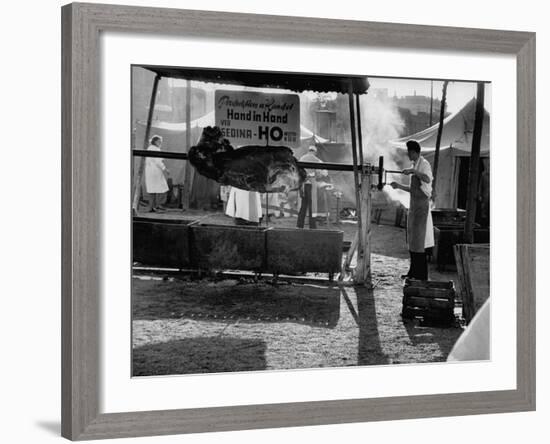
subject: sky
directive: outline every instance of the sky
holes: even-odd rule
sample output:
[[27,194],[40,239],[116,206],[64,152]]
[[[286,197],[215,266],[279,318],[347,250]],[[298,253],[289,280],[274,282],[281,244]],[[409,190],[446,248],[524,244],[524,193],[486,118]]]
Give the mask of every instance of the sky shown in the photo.
[[[393,97],[394,93],[398,96],[414,95],[415,91],[417,95],[430,96],[431,80],[425,80],[394,78],[388,78],[368,77],[371,89],[384,88],[388,90],[388,95]],[[447,91],[447,110],[452,113],[461,109],[463,105],[476,95],[476,82],[453,81],[449,83]],[[439,80],[433,80],[433,93],[434,99],[441,99],[443,82]],[[484,104],[487,111],[491,114],[491,85],[486,83]],[[200,83],[204,89],[216,89],[221,85]],[[232,90],[242,90],[242,86],[230,85],[224,85],[222,88]],[[174,79],[173,84],[183,84],[185,81]],[[273,91],[259,88],[252,88],[255,90],[269,92]]]
[[[430,96],[431,81],[429,80],[384,78],[369,77],[369,81],[371,89],[386,88],[389,96],[393,96],[395,91],[397,96],[414,95],[415,91],[417,95]],[[447,91],[447,108],[449,112],[454,112],[460,110],[464,104],[472,98],[476,96],[476,82],[460,82],[456,81],[449,83]],[[442,93],[443,81],[433,81],[433,91],[434,99],[441,99]],[[485,93],[485,107],[490,114],[491,109],[491,89],[490,84],[486,84]]]

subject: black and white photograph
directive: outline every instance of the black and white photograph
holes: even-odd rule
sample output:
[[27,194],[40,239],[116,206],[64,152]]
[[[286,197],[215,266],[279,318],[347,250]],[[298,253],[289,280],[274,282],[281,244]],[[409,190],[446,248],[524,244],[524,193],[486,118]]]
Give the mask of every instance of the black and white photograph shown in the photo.
[[131,72],[131,108],[132,220],[131,335],[132,377],[438,363],[490,360],[490,256],[491,82],[484,79],[461,80],[429,78],[390,77],[372,74],[358,75],[233,70],[178,66],[132,65]]
[[546,338],[550,337],[544,268],[550,237],[545,227],[550,211],[545,190],[550,154],[544,139],[548,114],[550,29],[543,2],[527,0],[515,8],[473,0],[448,5],[434,0],[375,2],[340,1],[145,0],[30,1],[4,3],[2,34],[3,213],[2,224],[2,442],[52,444],[64,441],[209,444],[353,443],[454,444],[545,442],[550,414],[550,360]]

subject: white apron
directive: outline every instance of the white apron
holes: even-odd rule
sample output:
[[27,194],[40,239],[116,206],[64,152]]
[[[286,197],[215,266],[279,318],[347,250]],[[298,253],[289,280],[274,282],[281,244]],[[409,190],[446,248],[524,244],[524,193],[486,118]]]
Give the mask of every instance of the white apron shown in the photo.
[[[432,208],[432,201],[430,200],[432,188],[431,182],[428,184],[416,178],[411,178],[410,184],[411,188],[411,207],[412,205],[413,194],[417,196],[418,199],[423,200],[427,195],[428,199],[427,206],[428,204],[427,216],[425,222],[424,249],[433,247],[435,245],[433,227],[433,221],[431,212]],[[429,163],[421,156],[414,164],[414,169],[428,175],[432,181],[432,175]],[[421,248],[419,245],[415,248]],[[414,190],[412,189],[414,185]]]
[[431,203],[430,205],[426,225],[425,247],[426,248],[430,248],[435,246],[434,236],[433,221],[431,211]]
[[254,222],[259,222],[262,212],[259,192],[242,190],[231,186],[225,214],[231,217],[239,218]]
[[[145,161],[145,184],[147,193],[166,193],[169,189],[163,172],[166,168],[161,158],[156,158],[148,157]],[[160,151],[160,148],[154,145],[149,145],[148,150],[151,151]]]

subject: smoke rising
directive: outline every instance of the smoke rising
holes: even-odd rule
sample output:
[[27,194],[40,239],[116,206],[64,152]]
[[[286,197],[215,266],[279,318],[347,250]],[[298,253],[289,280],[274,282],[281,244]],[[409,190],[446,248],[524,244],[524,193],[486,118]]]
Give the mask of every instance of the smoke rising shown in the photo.
[[[360,101],[362,114],[361,118],[363,146],[363,153],[365,161],[377,165],[379,156],[384,156],[384,169],[395,170],[403,169],[404,156],[388,143],[389,141],[399,138],[404,127],[404,123],[394,102],[388,97],[387,90],[374,90],[361,97]],[[389,184],[393,181],[404,183],[404,176],[397,174],[387,174],[387,182],[382,191],[374,192],[373,200],[380,199],[376,194],[384,194],[386,198],[394,202],[398,202],[408,208],[410,199],[409,193],[398,189],[393,189]]]
[[[390,145],[389,141],[399,138],[404,127],[404,123],[394,101],[388,97],[386,90],[373,89],[368,94],[360,96],[363,160],[374,165],[378,165],[379,156],[384,156],[384,169],[401,170],[408,165],[408,160],[403,152],[400,152]],[[406,183],[406,179],[401,174],[387,174],[388,185],[384,186],[383,191],[373,190],[373,204],[378,205],[387,205],[400,203],[409,208],[409,193],[391,188],[388,184],[394,181]],[[343,195],[344,205],[355,205],[355,191],[353,175],[349,173],[330,173],[333,184]],[[351,137],[349,130],[349,120],[346,115],[348,111],[347,95],[340,98],[342,104],[339,110],[346,125],[346,137],[349,143]],[[342,150],[337,162],[352,163],[352,155],[350,150]],[[375,184],[377,177],[373,177]]]

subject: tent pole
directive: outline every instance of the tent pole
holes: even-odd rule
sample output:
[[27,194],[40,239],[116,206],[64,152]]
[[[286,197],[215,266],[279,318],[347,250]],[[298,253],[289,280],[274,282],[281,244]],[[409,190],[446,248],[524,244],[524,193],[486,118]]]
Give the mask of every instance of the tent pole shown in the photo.
[[266,227],[270,226],[269,225],[269,204],[268,197],[269,195],[266,191],[265,195],[265,199],[266,217],[265,216]]
[[433,80],[431,80],[430,93],[430,103],[429,122],[429,127],[431,127],[433,123]]
[[441,139],[442,135],[445,109],[446,105],[446,101],[447,89],[449,81],[445,80],[443,85],[442,94],[441,106],[440,111],[438,131],[437,135],[435,151],[434,158],[434,164],[432,186],[432,194],[434,203],[437,196],[436,193],[436,187],[438,167],[440,150]]
[[[191,146],[191,81],[187,79],[186,88],[186,102],[185,106],[186,120],[186,152],[188,153]],[[191,166],[188,162],[184,162],[184,176],[182,196],[182,209],[189,209],[190,204],[191,186]]]
[[[143,150],[147,149],[149,141],[154,110],[158,88],[161,77],[160,75],[155,75],[150,101],[147,120],[146,128],[143,145]],[[137,176],[134,183],[132,207],[133,214],[135,215],[138,209],[141,191],[141,187],[145,166],[145,157],[141,157]]]
[[361,171],[363,171],[364,166],[362,137],[361,120],[360,101],[359,94],[355,94],[356,103],[357,117],[358,144],[359,162],[360,167],[361,165]]
[[466,219],[464,231],[464,243],[474,243],[474,235],[473,231],[476,212],[476,198],[478,194],[478,184],[480,156],[482,130],[484,117],[484,100],[485,84],[482,82],[477,82],[477,92],[474,127],[472,142],[472,149],[470,161],[466,211]]

